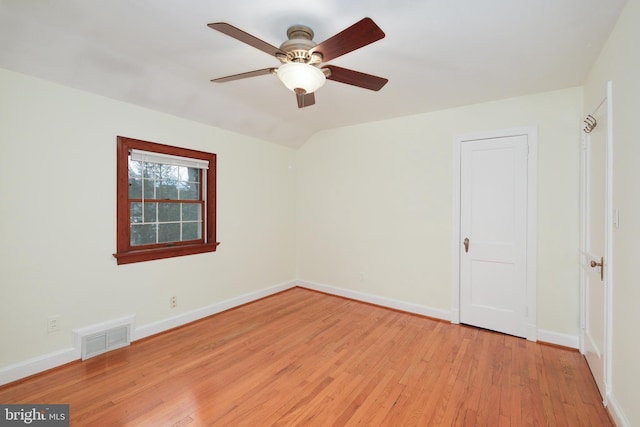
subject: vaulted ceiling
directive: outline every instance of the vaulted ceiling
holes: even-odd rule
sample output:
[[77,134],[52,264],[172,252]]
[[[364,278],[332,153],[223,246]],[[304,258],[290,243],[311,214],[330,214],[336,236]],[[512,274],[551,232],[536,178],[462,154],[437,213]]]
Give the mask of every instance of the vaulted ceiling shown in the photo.
[[[582,85],[626,0],[364,0],[272,1],[247,0],[0,0],[0,68],[21,72],[58,83],[295,148],[303,144],[312,134],[324,129],[444,109],[469,104]],[[206,26],[212,22],[227,22],[277,47],[287,38],[286,29],[297,23],[312,27],[318,44],[365,17],[371,17],[386,34],[386,38],[330,61],[334,65],[390,79],[387,85],[378,92],[330,81],[315,93],[316,105],[299,109],[294,95],[272,74],[224,83],[210,83],[213,78],[280,65],[272,56]]]

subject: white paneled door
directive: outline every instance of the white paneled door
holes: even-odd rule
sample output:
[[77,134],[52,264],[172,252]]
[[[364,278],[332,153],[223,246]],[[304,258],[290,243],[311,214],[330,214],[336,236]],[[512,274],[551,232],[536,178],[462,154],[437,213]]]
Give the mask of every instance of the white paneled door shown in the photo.
[[464,141],[460,145],[460,250],[460,322],[521,337],[527,337],[527,257],[528,173],[528,136],[522,134]]
[[608,167],[610,154],[610,101],[611,97],[609,84],[607,97],[602,101],[590,119],[595,121],[596,125],[586,136],[583,163],[584,167],[583,186],[583,265],[584,269],[582,277],[583,287],[583,317],[582,321],[584,354],[603,398],[606,403],[606,374],[608,307],[608,295],[610,259],[608,255],[609,247],[610,226],[611,222],[609,218],[611,208],[610,197],[610,172]]

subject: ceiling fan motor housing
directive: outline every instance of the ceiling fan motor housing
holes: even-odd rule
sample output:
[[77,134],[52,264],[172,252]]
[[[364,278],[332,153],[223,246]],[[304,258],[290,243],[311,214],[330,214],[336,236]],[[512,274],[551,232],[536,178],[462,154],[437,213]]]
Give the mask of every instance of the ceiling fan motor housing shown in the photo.
[[309,27],[302,25],[293,25],[287,31],[288,40],[287,40],[281,44],[280,49],[281,50],[286,53],[286,56],[277,56],[282,63],[293,62],[311,64],[319,64],[322,60],[322,56],[318,53],[309,54],[309,51],[318,44],[313,41],[314,32]]

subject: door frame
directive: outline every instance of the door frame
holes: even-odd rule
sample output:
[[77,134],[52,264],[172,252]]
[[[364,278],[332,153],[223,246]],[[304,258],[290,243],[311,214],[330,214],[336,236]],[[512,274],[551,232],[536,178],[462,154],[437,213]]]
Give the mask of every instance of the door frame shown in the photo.
[[537,126],[479,132],[454,136],[453,143],[453,182],[452,237],[451,251],[452,259],[452,300],[451,323],[460,324],[460,255],[462,243],[460,234],[461,214],[461,145],[465,142],[514,136],[526,136],[528,144],[527,173],[527,188],[526,261],[526,294],[527,304],[526,319],[527,323],[526,332],[526,340],[537,341],[537,199]]
[[[613,264],[613,227],[614,221],[613,198],[613,117],[612,82],[608,81],[605,88],[605,95],[601,98],[593,110],[594,114],[603,104],[607,102],[607,121],[605,183],[605,217],[604,268],[604,312],[603,379],[604,387],[603,404],[607,407],[608,397],[611,392],[611,380],[612,368],[611,363],[612,345],[611,341],[612,331],[612,300],[613,278],[612,270]],[[590,265],[591,257],[587,250],[588,244],[588,229],[589,221],[588,212],[590,188],[589,172],[589,155],[588,146],[589,134],[581,130],[580,155],[580,271],[579,277],[580,283],[580,322],[579,349],[582,355],[585,355],[585,343],[587,306],[586,289],[586,275]]]

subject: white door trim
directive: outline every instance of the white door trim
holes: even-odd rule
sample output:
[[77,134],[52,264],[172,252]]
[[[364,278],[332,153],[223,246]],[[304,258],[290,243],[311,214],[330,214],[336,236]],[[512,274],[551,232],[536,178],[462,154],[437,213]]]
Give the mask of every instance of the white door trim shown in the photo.
[[528,154],[527,199],[527,230],[526,234],[527,250],[526,296],[527,300],[527,326],[526,339],[537,342],[537,275],[536,271],[537,259],[537,127],[529,127],[499,130],[453,136],[453,172],[452,235],[451,254],[452,262],[452,309],[451,323],[460,323],[460,251],[462,243],[460,234],[461,162],[461,143],[477,140],[523,135],[527,136],[529,150]]
[[[605,288],[604,317],[604,335],[603,362],[604,366],[603,375],[604,388],[603,403],[607,405],[611,392],[611,385],[612,365],[611,361],[612,347],[611,339],[612,335],[612,326],[613,276],[612,272],[613,264],[613,129],[613,115],[612,82],[608,80],[605,90],[605,95],[591,112],[597,111],[606,101],[607,105],[607,127],[605,181],[605,203],[604,284]],[[589,266],[591,257],[587,250],[588,244],[588,229],[589,220],[588,215],[589,173],[589,154],[587,150],[587,143],[588,135],[582,131],[581,149],[580,198],[580,256],[581,260],[580,279],[580,325],[579,348],[581,353],[585,355],[585,344],[587,304],[586,293],[586,270]]]

